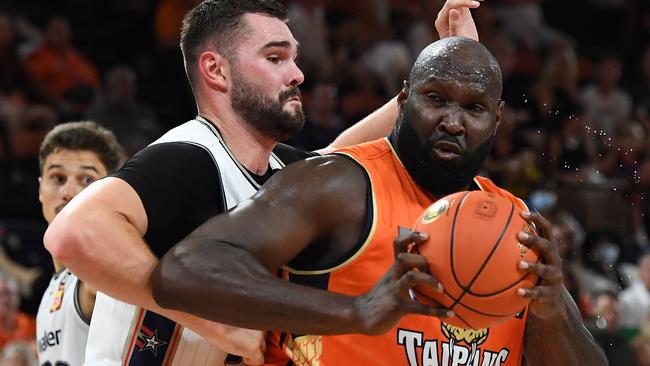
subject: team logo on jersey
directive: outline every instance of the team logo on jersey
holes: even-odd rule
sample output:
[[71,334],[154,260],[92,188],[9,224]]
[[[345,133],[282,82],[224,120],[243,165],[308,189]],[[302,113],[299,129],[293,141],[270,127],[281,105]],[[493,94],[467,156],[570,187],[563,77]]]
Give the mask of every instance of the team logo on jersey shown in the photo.
[[422,224],[428,224],[438,219],[443,213],[447,211],[450,205],[449,201],[442,199],[437,201],[428,208],[425,212],[422,217]]
[[412,366],[420,366],[424,365],[435,366],[504,366],[511,351],[505,348],[495,351],[484,348],[490,332],[488,328],[475,330],[460,328],[441,322],[442,335],[448,339],[425,339],[424,333],[418,331],[398,328],[397,343],[404,347],[405,354],[408,360],[408,364]]
[[319,366],[322,355],[322,336],[313,336],[307,335],[305,336],[296,337],[295,339],[289,338],[285,348],[285,352],[289,358],[293,361],[294,365],[299,366]]
[[443,333],[449,340],[449,348],[452,353],[451,358],[453,359],[454,346],[456,343],[469,345],[471,348],[467,362],[467,365],[471,365],[477,353],[478,346],[485,342],[487,340],[489,333],[489,329],[485,328],[476,330],[472,329],[467,329],[456,327],[441,321],[441,329]]
[[153,353],[154,357],[157,357],[158,348],[167,344],[168,343],[157,337],[158,330],[152,331],[143,324],[138,334],[136,344],[140,352],[149,351]]
[[62,304],[65,286],[65,284],[64,283],[60,283],[57,290],[55,292],[53,298],[53,302],[50,308],[50,313],[57,311],[61,308]]

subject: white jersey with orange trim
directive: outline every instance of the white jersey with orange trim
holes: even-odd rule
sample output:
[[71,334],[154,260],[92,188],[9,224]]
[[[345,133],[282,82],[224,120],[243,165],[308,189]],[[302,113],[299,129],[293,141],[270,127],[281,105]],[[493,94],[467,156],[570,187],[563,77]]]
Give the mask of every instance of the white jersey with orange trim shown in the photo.
[[67,269],[65,269],[53,276],[48,287],[43,296],[39,307],[36,320],[37,334],[37,352],[40,365],[63,366],[79,366],[83,365],[85,349],[89,330],[88,319],[84,316],[79,303],[79,288],[80,280]]

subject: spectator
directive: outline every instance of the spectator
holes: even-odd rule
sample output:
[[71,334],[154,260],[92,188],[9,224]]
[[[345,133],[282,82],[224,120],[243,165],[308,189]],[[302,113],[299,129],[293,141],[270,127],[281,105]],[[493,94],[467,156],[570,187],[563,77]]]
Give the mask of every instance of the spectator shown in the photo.
[[334,83],[326,82],[318,82],[312,89],[307,100],[308,108],[307,121],[301,132],[295,139],[293,146],[298,146],[307,150],[313,150],[320,146],[326,146],[329,141],[333,141],[347,126],[339,115],[337,110],[338,102],[338,89]]
[[598,343],[605,352],[610,365],[615,366],[636,366],[637,362],[633,348],[620,331],[619,326],[619,320],[620,314],[618,301],[615,293],[607,292],[599,294],[596,298],[594,308],[594,316],[587,325],[591,328],[592,334]]
[[595,82],[587,86],[582,92],[581,97],[586,116],[596,128],[607,136],[612,136],[617,126],[625,121],[630,115],[632,108],[632,100],[628,92],[618,86],[622,72],[622,65],[621,61],[618,57],[611,55],[602,57],[597,65]]
[[20,304],[19,289],[16,281],[6,273],[0,271],[0,348],[9,342],[15,340],[30,341],[34,341],[36,335],[35,328],[35,319],[23,313],[18,310]]
[[305,73],[311,73],[315,71],[319,68],[320,63],[330,57],[329,40],[329,30],[326,20],[325,0],[295,0],[289,6],[288,11],[289,27],[297,41],[301,44],[300,48],[299,60],[301,67]]
[[623,291],[619,294],[619,298],[621,306],[621,325],[626,328],[637,330],[641,328],[650,314],[650,251],[639,257],[638,266],[639,280],[634,283],[628,288]]
[[136,99],[137,89],[136,73],[129,67],[123,65],[114,67],[106,76],[106,94],[87,112],[87,119],[95,121],[114,132],[119,142],[130,155],[145,147],[160,135],[160,130],[154,110],[150,106],[139,103]]
[[57,103],[61,103],[67,100],[75,104],[91,102],[93,90],[99,87],[100,81],[95,67],[89,60],[72,46],[72,35],[69,22],[65,18],[55,17],[49,21],[45,32],[44,43],[25,59],[25,66],[28,73],[35,82],[39,83],[51,100]]
[[577,110],[569,115],[563,115],[561,119],[558,117],[560,128],[559,133],[556,133],[550,137],[549,150],[550,159],[552,162],[551,169],[552,175],[562,182],[583,182],[593,173],[589,168],[593,167],[596,162],[596,151],[593,141],[591,131],[585,124],[584,118]]
[[34,350],[33,345],[23,342],[12,342],[5,346],[5,347],[2,351],[0,361],[0,366],[36,366],[38,365]]

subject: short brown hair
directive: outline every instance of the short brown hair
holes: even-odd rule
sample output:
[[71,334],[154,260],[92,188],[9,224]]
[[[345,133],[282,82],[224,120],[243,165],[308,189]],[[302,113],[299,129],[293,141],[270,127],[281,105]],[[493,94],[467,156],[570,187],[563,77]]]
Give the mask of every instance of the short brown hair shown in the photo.
[[245,31],[245,25],[241,20],[243,15],[250,13],[260,14],[276,18],[285,21],[287,17],[287,9],[283,4],[275,0],[207,0],[202,2],[186,14],[182,24],[180,44],[190,85],[192,84],[199,54],[199,48],[209,41],[214,47],[216,51],[231,62],[235,62],[234,55],[234,48],[238,42],[237,36]]
[[61,124],[52,129],[45,137],[40,147],[39,154],[39,169],[42,174],[43,169],[43,165],[48,156],[53,153],[61,150],[80,151],[89,151],[95,153],[109,173],[115,171],[121,164],[125,158],[125,154],[123,149],[112,132],[90,121],[81,121],[79,122],[70,122]]

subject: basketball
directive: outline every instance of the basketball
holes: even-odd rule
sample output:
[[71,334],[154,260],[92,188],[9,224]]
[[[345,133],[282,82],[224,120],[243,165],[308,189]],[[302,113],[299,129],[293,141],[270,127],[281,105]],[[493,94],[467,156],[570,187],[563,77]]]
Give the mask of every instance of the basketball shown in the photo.
[[443,318],[444,322],[461,328],[478,329],[490,327],[514,317],[524,309],[529,300],[515,294],[518,288],[530,288],[536,285],[537,277],[517,267],[520,260],[535,262],[539,259],[534,251],[519,243],[516,235],[521,229],[534,234],[534,230],[519,214],[522,209],[510,199],[481,191],[453,193],[437,201],[427,209],[415,224],[414,230],[429,233],[429,240],[412,249],[427,258],[430,271],[443,285],[444,291],[439,293],[427,288],[415,287],[410,294],[421,303],[448,308],[456,312],[452,318]]

